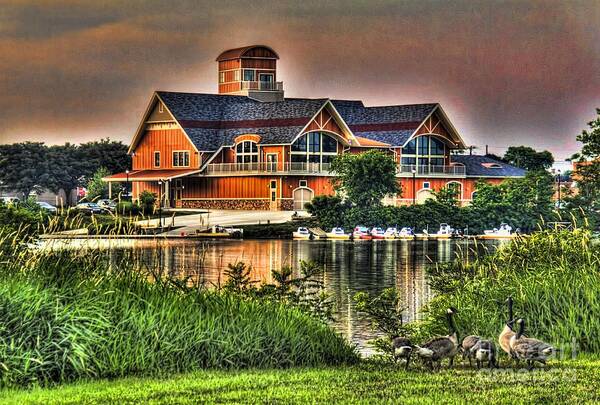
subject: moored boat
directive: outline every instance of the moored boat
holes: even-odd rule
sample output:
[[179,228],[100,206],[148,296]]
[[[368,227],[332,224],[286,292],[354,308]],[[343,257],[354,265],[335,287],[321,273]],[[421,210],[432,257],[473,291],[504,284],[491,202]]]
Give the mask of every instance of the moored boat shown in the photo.
[[356,226],[353,232],[353,236],[355,240],[359,239],[370,240],[372,239],[372,236],[367,227],[361,226]]
[[388,227],[385,232],[384,235],[384,239],[397,239],[398,237],[398,232],[397,228],[393,227]]
[[501,223],[500,227],[492,230],[484,230],[484,234],[477,237],[483,239],[511,239],[517,237],[517,233],[512,233],[512,227],[506,223]]
[[379,239],[377,240],[385,239],[385,231],[383,231],[383,229],[379,227],[374,227],[373,229],[372,227],[371,234],[373,239]]
[[432,234],[428,234],[429,239],[430,238],[439,239],[448,239],[452,238],[454,234],[454,230],[451,226],[446,223],[441,223],[439,229],[436,233]]
[[300,227],[296,230],[298,231],[293,232],[293,237],[294,239],[303,240],[308,240],[313,239],[316,237],[305,227]]
[[397,237],[400,239],[412,239],[416,236],[415,235],[413,231],[412,228],[408,227],[404,227],[398,232]]
[[326,233],[327,240],[328,239],[342,240],[346,240],[350,239],[351,235],[349,234],[344,233],[344,229],[340,227],[336,227],[332,228],[331,232]]

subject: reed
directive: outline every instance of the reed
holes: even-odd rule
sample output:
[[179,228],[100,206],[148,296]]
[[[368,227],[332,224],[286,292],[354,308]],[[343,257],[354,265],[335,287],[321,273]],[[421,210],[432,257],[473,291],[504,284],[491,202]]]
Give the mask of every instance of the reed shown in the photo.
[[581,350],[600,354],[600,319],[597,315],[600,311],[600,246],[588,231],[578,229],[574,231],[542,231],[514,241],[491,255],[466,263],[456,262],[446,265],[440,265],[430,271],[429,277],[432,287],[438,295],[428,305],[429,316],[424,327],[432,331],[440,331],[445,328],[439,320],[445,308],[451,305],[459,309],[458,323],[463,334],[479,334],[490,337],[496,337],[507,317],[504,301],[508,295],[513,296],[515,304],[515,316],[526,318],[529,334],[563,346],[570,345],[575,341]]
[[272,300],[253,299],[228,292],[210,290],[173,280],[139,268],[133,269],[126,255],[116,259],[97,251],[27,251],[14,235],[0,235],[4,248],[0,252],[0,386],[44,385],[83,378],[94,378],[165,374],[210,368],[254,368],[327,365],[354,363],[358,358],[355,349],[324,323],[300,309]]

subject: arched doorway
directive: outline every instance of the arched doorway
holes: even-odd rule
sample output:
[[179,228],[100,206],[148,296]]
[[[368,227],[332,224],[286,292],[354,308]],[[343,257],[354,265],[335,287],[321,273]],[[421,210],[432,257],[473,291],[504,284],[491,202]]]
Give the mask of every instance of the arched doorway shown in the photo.
[[434,198],[434,196],[431,189],[422,189],[417,192],[416,198],[416,202],[420,204],[424,203],[427,199]]
[[313,199],[314,193],[311,189],[303,187],[302,188],[298,188],[294,190],[293,194],[294,206],[294,211],[305,210],[304,205],[309,202]]

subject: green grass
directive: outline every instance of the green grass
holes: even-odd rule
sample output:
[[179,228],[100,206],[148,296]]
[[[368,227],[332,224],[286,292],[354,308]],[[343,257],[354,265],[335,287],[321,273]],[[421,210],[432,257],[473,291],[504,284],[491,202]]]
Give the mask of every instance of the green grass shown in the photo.
[[54,388],[0,392],[0,402],[10,404],[41,403],[45,404],[108,403],[211,403],[215,402],[256,403],[374,403],[384,402],[399,403],[585,403],[600,401],[600,361],[597,357],[551,364],[547,371],[517,372],[503,370],[493,373],[484,370],[480,372],[460,366],[455,369],[432,373],[420,369],[406,372],[400,367],[365,363],[361,365],[330,368],[296,368],[281,370],[203,371],[161,378],[129,378],[110,381],[83,382]]

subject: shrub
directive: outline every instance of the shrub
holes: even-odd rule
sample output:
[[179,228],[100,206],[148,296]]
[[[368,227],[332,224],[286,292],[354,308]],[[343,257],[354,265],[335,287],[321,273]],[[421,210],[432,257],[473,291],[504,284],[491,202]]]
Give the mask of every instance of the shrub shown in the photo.
[[150,214],[154,212],[155,206],[157,199],[156,194],[151,192],[147,190],[143,190],[140,194],[138,198],[140,208],[144,214]]

